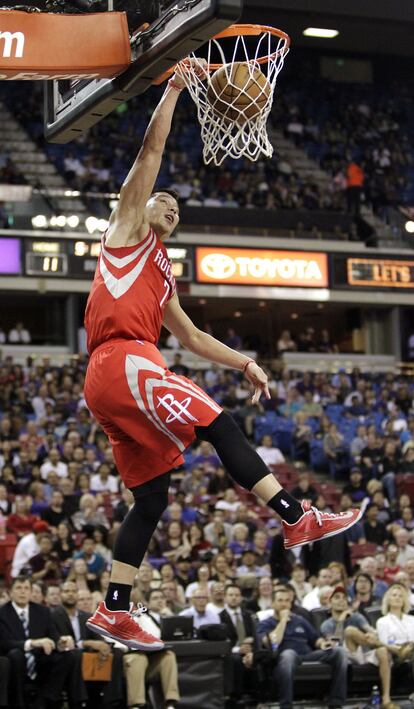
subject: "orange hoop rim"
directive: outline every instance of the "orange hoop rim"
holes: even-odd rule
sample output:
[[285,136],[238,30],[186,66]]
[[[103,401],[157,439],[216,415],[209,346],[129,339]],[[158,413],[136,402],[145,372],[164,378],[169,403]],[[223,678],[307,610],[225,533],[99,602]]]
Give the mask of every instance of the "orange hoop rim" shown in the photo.
[[[206,43],[213,40],[222,39],[238,36],[259,36],[260,34],[269,33],[280,38],[285,40],[286,44],[281,48],[269,55],[265,55],[256,59],[249,60],[252,62],[260,64],[265,64],[275,59],[282,54],[286,54],[289,50],[291,41],[289,35],[282,30],[271,26],[256,24],[232,24],[224,30],[210,38]],[[183,59],[154,80],[152,85],[159,85],[173,74],[176,68],[180,64],[185,64],[187,60]],[[214,63],[205,67],[206,71],[213,72],[223,67],[224,63]]]
[[[281,30],[272,26],[256,24],[233,24],[213,37],[209,40],[224,39],[239,36],[258,36],[265,33],[269,33],[280,38],[285,40],[286,44],[281,48],[269,55],[264,55],[258,58],[250,60],[253,63],[263,65],[273,60],[277,57],[288,52],[290,45],[290,38],[288,34]],[[224,63],[215,63],[209,64],[206,68],[209,72],[214,71],[223,67]]]

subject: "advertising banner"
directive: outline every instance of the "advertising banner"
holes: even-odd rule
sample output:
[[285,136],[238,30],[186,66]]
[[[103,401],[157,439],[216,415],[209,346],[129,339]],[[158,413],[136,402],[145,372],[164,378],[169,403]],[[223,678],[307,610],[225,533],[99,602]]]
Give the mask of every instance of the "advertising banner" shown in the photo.
[[347,261],[347,279],[349,285],[363,287],[372,287],[403,288],[407,289],[414,288],[414,261],[391,259],[379,259],[349,258]]
[[197,282],[204,283],[277,286],[319,288],[327,288],[329,284],[327,255],[323,253],[294,251],[283,251],[256,249],[242,249],[215,247],[196,247],[196,274]]

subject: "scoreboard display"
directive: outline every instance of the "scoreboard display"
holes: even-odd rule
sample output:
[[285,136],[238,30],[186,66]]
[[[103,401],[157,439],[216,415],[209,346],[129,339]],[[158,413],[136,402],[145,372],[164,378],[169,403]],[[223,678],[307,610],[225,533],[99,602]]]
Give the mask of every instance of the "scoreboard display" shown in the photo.
[[[101,248],[101,242],[93,240],[30,238],[23,237],[14,241],[22,243],[23,263],[23,269],[16,269],[13,273],[23,272],[25,276],[60,277],[89,280],[93,278]],[[172,271],[177,281],[188,282],[193,279],[192,247],[174,247],[166,248],[172,264]],[[2,249],[2,241],[7,241],[0,238],[0,253]]]
[[[228,284],[288,287],[328,288],[332,290],[376,291],[391,292],[397,290],[414,293],[414,259],[402,254],[358,253],[297,252],[262,249],[174,244],[166,246],[173,274],[179,283]],[[29,235],[0,235],[0,276],[24,276],[30,278],[74,279],[80,281],[92,281],[101,249],[101,240],[81,235],[77,238],[69,234],[55,237],[41,234],[37,237]]]

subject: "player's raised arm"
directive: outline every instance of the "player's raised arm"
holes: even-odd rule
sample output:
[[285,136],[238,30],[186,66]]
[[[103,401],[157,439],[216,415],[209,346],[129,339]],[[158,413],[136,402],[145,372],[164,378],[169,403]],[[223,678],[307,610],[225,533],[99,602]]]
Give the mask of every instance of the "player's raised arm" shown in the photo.
[[[111,215],[106,241],[108,246],[122,246],[138,242],[147,236],[149,226],[145,217],[145,208],[152,192],[158,175],[167,138],[170,132],[173,115],[180,92],[185,86],[185,82],[179,74],[175,73],[168,83],[165,91],[153,114],[145,134],[142,145],[137,157],[120,190],[120,198],[117,206]],[[201,74],[204,70],[202,64],[197,67],[197,73]]]
[[246,377],[255,388],[255,392],[252,401],[257,403],[262,393],[269,399],[268,378],[264,371],[252,360],[245,355],[230,348],[213,337],[197,328],[181,307],[177,294],[174,294],[165,308],[163,324],[179,341],[186,349],[210,361],[243,371]]
[[173,114],[180,91],[185,85],[181,78],[174,76],[173,81],[169,82],[161,99],[153,114],[145,134],[141,148],[134,163],[121,188],[119,203],[111,215],[109,228],[106,241],[109,246],[121,246],[140,241],[145,237],[148,231],[148,226],[144,222],[145,207],[153,189],[160,167],[166,141],[170,131]]

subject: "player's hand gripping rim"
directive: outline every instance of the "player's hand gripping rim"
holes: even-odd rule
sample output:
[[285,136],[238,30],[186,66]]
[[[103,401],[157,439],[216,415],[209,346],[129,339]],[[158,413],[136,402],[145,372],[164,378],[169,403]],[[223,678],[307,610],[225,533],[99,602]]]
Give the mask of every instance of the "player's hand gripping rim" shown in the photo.
[[189,58],[182,61],[176,66],[176,70],[172,78],[174,83],[183,88],[185,88],[189,80],[191,81],[192,72],[202,80],[205,79],[208,73],[207,69],[208,65],[206,60],[202,58],[192,59]]
[[268,386],[268,378],[266,374],[258,364],[252,360],[245,365],[244,374],[247,379],[255,388],[254,394],[251,400],[253,404],[257,404],[262,394],[264,394],[266,399],[270,399],[271,397]]

